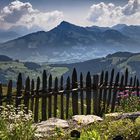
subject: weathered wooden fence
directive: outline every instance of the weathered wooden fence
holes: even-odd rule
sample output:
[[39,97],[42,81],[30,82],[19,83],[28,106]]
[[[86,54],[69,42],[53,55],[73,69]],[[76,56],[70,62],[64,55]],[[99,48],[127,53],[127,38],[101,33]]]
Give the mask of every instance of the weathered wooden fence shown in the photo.
[[56,77],[53,81],[51,73],[48,78],[45,69],[42,76],[42,82],[39,77],[38,77],[36,82],[27,77],[25,84],[23,84],[21,72],[19,75],[17,81],[17,85],[16,89],[12,88],[12,81],[10,80],[7,86],[7,94],[4,94],[2,88],[2,84],[0,84],[0,105],[11,104],[17,107],[22,104],[26,105],[25,112],[28,113],[29,108],[33,112],[34,116],[34,121],[37,122],[40,120],[46,120],[51,117],[59,117],[63,119],[68,119],[71,115],[82,114],[93,114],[101,116],[108,111],[113,112],[115,108],[115,105],[120,101],[117,97],[118,92],[127,90],[136,91],[138,97],[139,95],[139,81],[136,77],[132,78],[128,78],[128,71],[127,68],[124,74],[120,74],[119,71],[115,76],[113,68],[109,76],[108,71],[104,72],[104,71],[99,75],[91,75],[89,71],[85,78],[81,72],[79,80],[78,79],[76,69],[74,69],[71,78],[69,76],[66,81],[63,81],[63,75],[60,80]]

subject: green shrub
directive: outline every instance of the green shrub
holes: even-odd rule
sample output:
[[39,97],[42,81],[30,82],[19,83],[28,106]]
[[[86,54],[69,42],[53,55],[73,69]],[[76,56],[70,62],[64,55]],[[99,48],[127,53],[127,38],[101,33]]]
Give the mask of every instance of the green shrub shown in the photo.
[[16,109],[12,106],[8,106],[4,107],[1,107],[0,110],[0,140],[30,140],[34,139],[35,129],[36,128],[32,126],[32,114],[29,110],[29,114],[25,114],[23,110],[19,109],[17,115],[16,113],[17,109]]
[[81,134],[80,140],[102,140],[105,139],[103,140],[108,140],[107,136],[105,136],[101,137],[101,136],[97,130],[94,130],[90,131],[82,131],[82,136]]

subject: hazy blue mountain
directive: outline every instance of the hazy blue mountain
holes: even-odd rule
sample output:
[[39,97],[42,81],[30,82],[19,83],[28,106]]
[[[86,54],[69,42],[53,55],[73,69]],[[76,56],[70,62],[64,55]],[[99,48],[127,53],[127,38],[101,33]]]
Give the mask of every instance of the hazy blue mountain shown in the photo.
[[[128,30],[119,31],[111,28],[105,27],[100,27],[95,29],[95,27],[82,27],[74,25],[65,21],[62,22],[62,23],[53,29],[47,32],[41,31],[30,34],[27,35],[7,42],[0,45],[0,53],[7,55],[15,59],[18,59],[26,61],[44,62],[55,63],[65,63],[65,62],[69,63],[82,61],[89,60],[95,58],[104,56],[110,53],[113,53],[119,51],[133,51],[135,52],[140,50],[139,46],[140,44],[139,39],[140,41],[140,36],[137,36],[138,38],[131,36],[131,37],[126,34],[126,31],[130,31]],[[128,29],[132,27],[131,26],[127,26]]]
[[111,28],[119,31],[123,34],[132,38],[138,39],[139,42],[140,36],[140,26],[138,25],[130,25],[130,26],[123,24],[119,24],[114,26]]
[[13,31],[8,31],[10,30],[6,31],[8,30],[0,30],[0,42],[5,42],[19,37],[20,35],[17,33]]
[[12,58],[9,57],[4,55],[0,55],[0,61],[13,61]]
[[112,29],[120,31],[124,28],[128,26],[125,24],[118,24],[114,26],[113,25]]

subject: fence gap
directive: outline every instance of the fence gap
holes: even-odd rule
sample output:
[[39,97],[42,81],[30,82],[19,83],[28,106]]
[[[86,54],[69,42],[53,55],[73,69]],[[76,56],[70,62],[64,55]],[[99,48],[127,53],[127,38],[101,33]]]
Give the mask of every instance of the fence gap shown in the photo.
[[107,103],[107,107],[106,112],[110,111],[107,109],[109,109],[112,97],[112,89],[114,77],[114,69],[112,69],[111,74],[109,85],[111,88],[109,90],[107,99],[108,99]]
[[117,90],[118,87],[118,84],[120,75],[119,72],[118,72],[116,76],[114,87],[113,92],[113,96],[111,104],[111,112],[114,112],[116,101],[118,88]]

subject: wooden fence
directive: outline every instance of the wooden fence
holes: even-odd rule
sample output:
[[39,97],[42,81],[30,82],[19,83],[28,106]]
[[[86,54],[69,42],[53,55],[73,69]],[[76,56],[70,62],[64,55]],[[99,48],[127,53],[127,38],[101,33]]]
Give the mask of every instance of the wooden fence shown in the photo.
[[26,105],[25,111],[27,114],[29,109],[33,111],[34,117],[34,121],[37,122],[41,120],[46,120],[51,117],[59,117],[63,119],[68,119],[71,115],[82,114],[93,114],[101,116],[108,111],[113,112],[116,104],[118,104],[119,99],[117,97],[118,92],[123,91],[127,89],[136,92],[136,96],[139,96],[139,81],[136,77],[132,78],[128,78],[128,71],[127,68],[124,74],[120,74],[119,71],[115,76],[113,68],[111,72],[109,77],[108,71],[104,72],[104,71],[99,75],[91,75],[89,71],[85,78],[81,72],[80,80],[78,80],[76,69],[74,69],[71,78],[69,76],[66,81],[63,81],[63,75],[60,80],[56,77],[53,81],[51,73],[48,78],[45,69],[42,75],[42,82],[39,76],[36,82],[28,77],[24,85],[22,79],[22,74],[20,73],[17,80],[17,84],[16,89],[12,88],[12,81],[10,80],[7,86],[7,94],[3,94],[3,87],[0,83],[0,105],[11,104],[17,107],[22,104]]

